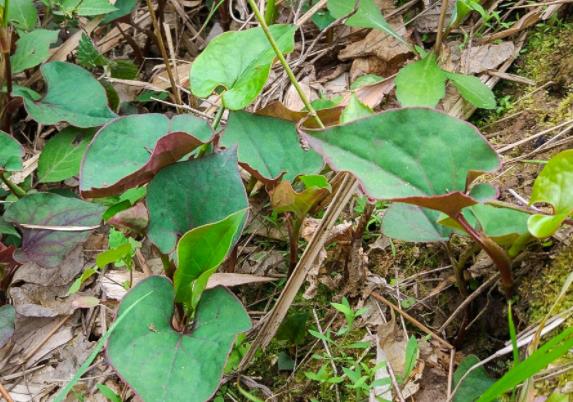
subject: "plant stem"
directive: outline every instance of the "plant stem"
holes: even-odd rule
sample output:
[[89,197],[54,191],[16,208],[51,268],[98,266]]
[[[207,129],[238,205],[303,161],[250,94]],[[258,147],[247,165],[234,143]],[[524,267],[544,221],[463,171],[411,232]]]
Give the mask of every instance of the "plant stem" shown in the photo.
[[311,116],[315,118],[320,128],[326,128],[319,117],[316,111],[312,106],[310,102],[296,78],[284,56],[273,37],[266,22],[264,17],[259,10],[255,0],[247,0],[270,44],[288,76],[292,84],[295,88],[301,100]]
[[171,65],[165,46],[162,36],[161,31],[151,0],[147,0],[147,5],[151,18],[155,33],[156,40],[166,67],[172,90],[172,95],[175,101],[178,105],[182,105],[182,101],[172,72]]
[[442,42],[444,37],[444,27],[448,9],[449,4],[449,0],[441,0],[441,6],[436,40],[434,50],[437,58],[439,56],[441,49]]
[[214,119],[211,125],[212,129],[215,130],[217,129],[219,125],[223,115],[225,108],[223,105],[220,105],[214,117]]
[[17,198],[21,198],[25,196],[26,195],[26,191],[19,186],[13,182],[12,182],[8,176],[5,172],[0,172],[0,178],[1,180]]
[[484,250],[492,259],[500,273],[502,287],[508,299],[511,295],[511,290],[513,286],[513,282],[511,268],[511,261],[508,255],[503,248],[502,248],[490,238],[483,233],[476,231],[467,221],[463,215],[460,212],[458,215],[452,218],[458,222],[462,227]]

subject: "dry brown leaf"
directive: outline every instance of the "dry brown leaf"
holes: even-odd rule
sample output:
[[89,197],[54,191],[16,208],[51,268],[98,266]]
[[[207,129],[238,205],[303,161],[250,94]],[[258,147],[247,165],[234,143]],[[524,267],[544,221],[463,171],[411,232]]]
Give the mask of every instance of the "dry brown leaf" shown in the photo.
[[[307,112],[296,111],[288,108],[280,102],[274,102],[257,111],[256,113],[261,115],[275,117],[295,122],[298,122],[304,119],[308,116]],[[344,100],[342,104],[334,108],[318,110],[317,113],[324,125],[329,126],[337,123],[344,106]],[[313,119],[307,119],[302,126],[309,128],[318,128],[318,126]]]
[[21,286],[13,286],[9,289],[9,293],[16,311],[19,315],[26,317],[54,317],[62,315],[70,315],[78,308],[82,307],[81,303],[75,302],[86,295],[76,294],[66,297],[69,286],[62,286],[58,287],[54,286],[48,287],[32,284],[25,284]]
[[[303,296],[306,299],[311,299],[315,296],[318,289],[320,270],[327,256],[325,248],[323,247],[307,273],[306,280],[309,284]],[[324,244],[327,245],[337,240],[344,240],[349,241],[352,235],[352,222],[344,222],[333,227],[328,233]],[[301,237],[308,241],[309,241],[321,223],[321,219],[310,218],[306,218],[303,222],[301,229]]]
[[[219,286],[231,287],[254,283],[263,283],[276,280],[277,278],[259,276],[247,274],[227,273],[215,273],[210,277],[206,288],[209,289]],[[122,271],[114,270],[107,273],[102,280],[101,284],[103,293],[107,299],[120,300],[124,297],[127,291],[122,285],[131,279],[128,271]],[[133,272],[133,286],[145,278],[145,274],[137,272]]]
[[[243,260],[237,270],[238,273],[263,276],[267,275],[280,275],[285,273],[289,270],[286,264],[285,252],[273,249],[267,250],[261,250],[256,247],[252,247],[243,250],[243,254],[247,254],[249,256]],[[286,241],[286,237],[282,240]]]
[[16,331],[13,338],[15,343],[11,355],[9,362],[10,365],[17,365],[23,362],[28,353],[38,348],[36,352],[27,359],[25,367],[32,367],[39,361],[54,350],[68,343],[73,337],[72,326],[69,320],[54,333],[50,335],[53,330],[59,325],[61,321],[53,318],[29,318],[18,316],[16,323]]
[[489,70],[495,69],[512,56],[516,46],[511,42],[501,42],[503,43],[492,45],[485,45],[472,47],[463,51],[461,57],[461,61],[462,65],[459,71],[470,74],[477,74]]
[[[410,48],[387,33],[379,30],[371,30],[364,39],[350,44],[339,53],[339,59],[343,61],[360,57],[373,56],[377,57],[386,63],[388,67],[396,69],[406,60],[412,56]],[[401,19],[390,24],[399,35],[406,38],[406,29]]]
[[[290,85],[284,97],[284,104],[287,108],[296,111],[304,110],[305,106],[297,92],[296,88],[292,85]],[[310,84],[311,80],[310,75],[306,76],[306,77],[299,81],[300,86],[303,92],[310,101],[316,100],[319,97],[316,91],[311,88]]]
[[324,83],[323,86],[325,91],[328,96],[338,95],[349,90],[349,82],[348,73],[345,72],[333,79]]
[[[374,108],[379,105],[385,96],[392,92],[395,87],[394,80],[385,80],[375,84],[362,87],[354,91],[360,101],[371,108]],[[343,102],[345,105],[349,100],[351,95],[347,95],[347,96]]]
[[353,60],[350,72],[350,81],[354,82],[359,76],[367,74],[375,74],[381,76],[386,75],[388,63],[375,56],[368,56],[366,57],[358,57]]
[[260,276],[247,274],[231,273],[214,273],[209,279],[207,287],[208,289],[218,286],[232,287],[255,283],[264,283],[274,281],[278,279],[278,278]]
[[[420,12],[418,17],[413,21],[413,26],[418,32],[423,33],[432,33],[436,32],[439,24],[439,20],[441,5],[441,1],[433,2],[428,1],[424,1],[425,8]],[[449,9],[446,14],[446,21],[449,21],[454,7],[457,3],[453,1],[448,3]]]
[[32,262],[24,263],[15,273],[12,281],[12,285],[16,285],[20,283],[25,283],[34,284],[46,287],[57,286],[65,286],[71,283],[82,270],[86,266],[82,249],[82,246],[77,246],[70,253],[57,268],[44,268]]

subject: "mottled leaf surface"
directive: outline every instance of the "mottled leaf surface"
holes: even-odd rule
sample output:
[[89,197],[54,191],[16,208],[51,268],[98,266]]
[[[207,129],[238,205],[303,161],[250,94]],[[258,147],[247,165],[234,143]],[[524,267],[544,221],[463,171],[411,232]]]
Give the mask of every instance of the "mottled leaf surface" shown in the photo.
[[465,193],[468,177],[475,178],[479,172],[491,172],[499,167],[499,160],[495,152],[475,127],[463,121],[430,109],[418,108],[408,108],[387,111],[343,125],[319,131],[308,131],[307,140],[312,147],[324,156],[331,168],[337,171],[348,171],[355,175],[366,193],[375,199],[400,201],[442,211],[451,216],[463,208],[475,204],[475,200]]
[[209,155],[199,159],[176,163],[161,170],[150,183],[148,187],[147,203],[150,219],[148,234],[149,238],[165,255],[174,251],[178,238],[192,228],[219,221],[233,213],[248,207],[247,196],[238,169],[236,149],[230,149],[223,152]]
[[77,127],[85,128],[101,126],[117,116],[109,108],[106,94],[104,89],[101,85],[89,72],[78,66],[70,63],[54,61],[41,66],[40,70],[46,82],[48,89],[44,97],[37,102],[28,96],[23,96],[24,104],[26,110],[33,120],[41,124],[50,125],[62,122],[66,122]]
[[236,335],[251,328],[250,318],[237,298],[224,288],[219,287],[205,292],[198,307],[192,330],[188,333],[182,333],[174,330],[171,324],[175,291],[169,280],[163,277],[153,276],[142,281],[127,294],[120,305],[118,316],[144,296],[148,295],[129,312],[112,333],[108,341],[107,354],[110,363],[143,401],[200,402],[208,400],[218,388],[228,354],[234,342]]
[[100,129],[88,147],[81,167],[80,190],[83,196],[96,197],[118,194],[129,188],[146,183],[163,167],[175,163],[198,146],[211,140],[213,133],[206,121],[187,115],[179,115],[171,119],[161,114],[129,115],[118,119]]
[[91,230],[77,231],[59,231],[43,229],[33,229],[21,227],[22,224],[48,226],[76,226],[85,227],[99,225],[105,207],[87,202],[74,198],[66,197],[51,193],[33,193],[27,195],[8,207],[4,215],[6,221],[20,226],[23,236],[22,247],[15,253],[14,258],[21,263],[32,261],[43,267],[50,268],[57,267],[74,247],[88,238]]
[[221,140],[221,144],[226,147],[238,146],[238,157],[241,164],[259,179],[267,183],[276,183],[281,177],[292,182],[298,175],[319,173],[323,166],[322,157],[312,150],[306,151],[301,147],[295,124],[290,121],[243,112],[232,112],[229,117],[228,123]]
[[[244,108],[254,101],[263,88],[268,78],[272,63],[276,56],[262,29],[258,27],[240,31],[226,32],[214,38],[194,61],[190,73],[190,84],[192,93],[197,97],[208,98],[216,88],[223,87],[222,100],[225,107],[232,110],[239,110]],[[280,50],[284,53],[290,53],[294,48],[294,34],[296,29],[295,25],[280,24],[270,26],[270,31]]]

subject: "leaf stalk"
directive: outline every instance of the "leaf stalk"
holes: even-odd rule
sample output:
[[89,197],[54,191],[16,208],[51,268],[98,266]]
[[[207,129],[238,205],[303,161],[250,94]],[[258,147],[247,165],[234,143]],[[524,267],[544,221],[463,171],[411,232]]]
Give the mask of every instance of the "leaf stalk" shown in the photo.
[[513,281],[511,267],[511,260],[505,250],[484,234],[474,229],[460,212],[457,216],[453,217],[454,220],[459,223],[462,227],[483,249],[490,257],[500,272],[501,284],[504,292],[508,298],[510,298],[513,285]]
[[288,76],[290,81],[295,88],[301,100],[312,117],[316,119],[316,121],[320,128],[326,128],[304,92],[293,72],[277,44],[271,33],[263,15],[261,13],[255,1],[256,0],[247,0],[256,17],[272,48]]
[[0,171],[0,179],[17,198],[21,198],[25,196],[27,192],[15,183],[11,181],[8,175],[4,172]]

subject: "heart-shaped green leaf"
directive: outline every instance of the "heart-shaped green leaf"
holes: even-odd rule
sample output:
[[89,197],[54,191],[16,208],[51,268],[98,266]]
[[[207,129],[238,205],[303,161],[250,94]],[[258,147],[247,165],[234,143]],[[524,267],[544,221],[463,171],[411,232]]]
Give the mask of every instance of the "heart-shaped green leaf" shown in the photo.
[[176,301],[191,306],[192,311],[196,308],[204,289],[203,284],[207,284],[209,278],[225,259],[245,221],[246,215],[246,209],[234,213],[220,221],[193,228],[180,238],[177,247],[177,269],[174,276],[174,285],[176,296]]
[[[66,197],[50,193],[31,193],[7,207],[4,218],[8,222],[16,224],[20,227],[23,234],[22,247],[15,253],[14,258],[21,263],[32,261],[41,266],[51,268],[58,266],[75,246],[88,238],[91,230],[81,230],[81,228],[97,226],[106,207],[86,202],[75,198]],[[43,228],[25,227],[23,225],[27,226],[31,225]],[[49,227],[56,227],[61,230],[54,230]]]
[[448,79],[452,82],[462,97],[477,108],[492,109],[496,106],[495,96],[490,88],[478,78],[473,76],[449,72],[441,69],[438,64],[435,54],[430,52],[420,60],[412,63],[401,69],[395,80],[396,88],[396,95],[402,106],[422,106],[435,107],[445,95],[445,84]]
[[453,217],[463,208],[475,204],[475,200],[465,193],[466,187],[480,172],[493,171],[499,167],[499,160],[495,152],[474,126],[443,113],[423,108],[409,108],[387,111],[343,125],[319,131],[308,131],[307,139],[311,147],[323,155],[331,168],[337,171],[348,171],[356,176],[365,192],[376,199],[400,201],[441,211]]
[[[258,27],[240,31],[226,32],[213,39],[206,48],[194,61],[190,73],[190,84],[192,93],[197,97],[204,98],[210,96],[217,87],[225,87],[222,97],[223,105],[227,108],[233,110],[240,110],[249,105],[260,93],[269,76],[271,66],[276,56],[262,29]],[[294,34],[297,26],[282,24],[278,25],[271,25],[269,29],[281,52],[288,53],[294,49]]]
[[362,0],[358,1],[350,0],[328,0],[328,9],[333,17],[337,19],[342,18],[351,14],[357,5],[356,12],[349,18],[345,22],[348,26],[360,28],[370,28],[382,30],[402,42],[404,42],[403,38],[390,26],[383,16],[380,9],[376,4],[374,0]]
[[23,169],[22,159],[24,155],[24,150],[20,143],[8,134],[0,130],[0,171],[17,171]]
[[149,294],[128,313],[110,336],[107,347],[107,355],[110,363],[143,401],[202,402],[208,400],[218,388],[228,354],[237,334],[248,330],[251,326],[249,316],[234,295],[220,287],[205,292],[198,307],[192,328],[188,333],[176,332],[171,325],[175,292],[169,280],[163,277],[154,276],[143,280],[126,295],[119,308],[118,317],[139,299]]
[[550,159],[534,182],[530,203],[532,205],[536,203],[549,203],[553,208],[553,215],[550,216],[538,214],[531,216],[528,221],[528,228],[532,235],[539,238],[545,238],[554,234],[559,228],[565,219],[573,214],[573,150],[567,150],[561,152]]
[[42,65],[40,69],[48,87],[47,93],[40,101],[36,102],[30,97],[22,92],[25,107],[29,115],[40,124],[50,125],[62,122],[67,122],[72,125],[83,128],[101,126],[117,116],[109,109],[105,90],[95,78],[87,71],[80,67],[70,63],[56,61]]
[[121,193],[127,189],[146,183],[163,167],[174,163],[200,145],[211,140],[214,133],[206,122],[191,115],[179,115],[171,119],[161,114],[146,114],[144,115],[133,115],[120,118],[100,129],[87,149],[81,168],[80,189],[83,196],[92,197],[99,197]]
[[382,232],[389,237],[398,240],[413,242],[430,242],[447,241],[453,231],[437,222],[440,213],[429,209],[402,203],[394,203],[385,211],[382,222]]
[[438,67],[436,56],[432,53],[428,53],[425,57],[418,61],[409,64],[400,70],[395,80],[396,88],[396,95],[401,105],[405,107],[410,106],[422,106],[435,107],[438,103],[445,95],[445,84],[446,80],[445,73]]
[[238,145],[238,158],[242,166],[262,181],[268,184],[274,184],[282,178],[291,181],[300,175],[318,173],[323,167],[322,158],[316,152],[302,150],[294,122],[243,112],[232,112],[229,117],[228,123],[221,140],[221,144],[226,147]]
[[38,178],[40,183],[58,182],[70,178],[79,174],[81,160],[90,141],[94,133],[94,129],[80,129],[73,127],[67,127],[50,139],[46,144],[40,156],[38,164]]
[[18,73],[30,68],[37,66],[48,58],[50,45],[57,41],[59,31],[55,30],[37,29],[31,32],[22,34],[16,43],[16,50],[13,56],[11,56],[11,65],[13,73]]
[[148,237],[165,255],[174,251],[178,237],[193,228],[222,220],[237,211],[246,209],[248,205],[247,196],[238,169],[237,155],[235,148],[222,152],[209,155],[199,159],[176,163],[161,170],[148,185],[147,204],[149,211],[150,223],[148,229]]

